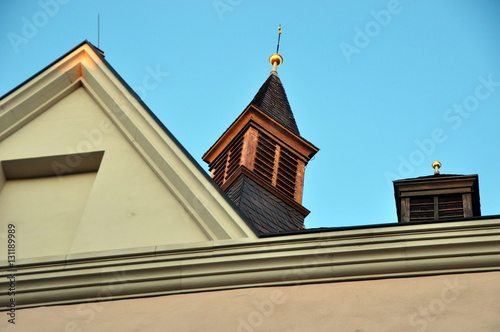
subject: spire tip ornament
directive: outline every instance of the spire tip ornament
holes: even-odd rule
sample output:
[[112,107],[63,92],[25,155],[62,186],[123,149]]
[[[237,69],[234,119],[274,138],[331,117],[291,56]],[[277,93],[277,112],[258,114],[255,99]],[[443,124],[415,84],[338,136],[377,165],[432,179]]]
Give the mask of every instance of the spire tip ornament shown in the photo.
[[441,162],[437,161],[435,161],[432,164],[433,169],[434,167],[434,175],[439,175],[440,173],[439,169],[440,169],[442,165]]
[[278,38],[276,52],[270,56],[269,61],[272,66],[272,71],[276,72],[277,71],[277,67],[281,65],[283,62],[283,57],[278,53],[279,51],[280,38],[282,33],[281,23],[278,28]]
[[273,54],[272,54],[269,59],[270,64],[273,66],[273,71],[277,71],[277,67],[281,65],[283,61],[283,59],[281,55],[277,53]]

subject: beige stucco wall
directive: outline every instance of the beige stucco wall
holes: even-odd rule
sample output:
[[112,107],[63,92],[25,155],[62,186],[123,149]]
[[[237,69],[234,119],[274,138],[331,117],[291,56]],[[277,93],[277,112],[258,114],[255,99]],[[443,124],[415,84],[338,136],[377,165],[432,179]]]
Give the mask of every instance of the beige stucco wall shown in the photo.
[[[27,309],[16,311],[16,325],[8,324],[6,314],[0,322],[0,329],[7,331],[36,331],[40,332],[67,331],[276,331],[394,332],[411,331],[495,332],[500,331],[500,272],[481,273],[333,283],[302,285],[298,279],[297,286],[242,289],[116,301]],[[119,293],[121,288],[119,284],[110,284],[107,291]]]
[[[0,194],[0,220],[14,223],[17,227],[17,233],[19,237],[17,255],[21,257],[28,257],[36,255],[43,256],[50,256],[70,251],[87,201],[96,176],[95,172],[68,175],[61,179],[57,177],[46,177],[31,179],[21,179],[7,181]],[[54,240],[54,234],[66,234]],[[3,231],[8,227],[4,226]],[[30,241],[25,244],[25,240]]]
[[[137,152],[83,88],[79,88],[0,143],[0,160],[20,159],[94,151],[105,151],[100,167],[92,181],[75,181],[73,176],[61,176],[48,180],[7,180],[0,196],[0,230],[6,230],[9,222],[17,225],[19,237],[17,259],[85,252],[177,243],[204,241],[208,238],[171,192],[158,178]],[[71,216],[64,213],[55,213],[61,206],[73,203],[79,207],[72,209]],[[69,202],[73,191],[81,194],[77,202]],[[1,250],[0,260],[6,260],[6,250]],[[36,239],[41,233],[44,238],[43,245]],[[33,195],[43,195],[38,201]],[[63,188],[72,189],[65,193]],[[39,181],[45,181],[41,187]],[[63,245],[59,239],[65,239]]]

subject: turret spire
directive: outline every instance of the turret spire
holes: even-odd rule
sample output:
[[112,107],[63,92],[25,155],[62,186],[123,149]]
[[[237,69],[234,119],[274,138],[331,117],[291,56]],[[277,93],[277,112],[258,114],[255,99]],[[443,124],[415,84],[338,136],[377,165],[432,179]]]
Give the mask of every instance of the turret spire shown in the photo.
[[305,166],[319,149],[301,137],[281,81],[276,72],[278,66],[282,64],[283,59],[278,52],[281,32],[281,25],[278,29],[278,41],[276,51],[269,60],[273,67],[272,71],[251,102],[211,148],[203,155],[203,160],[208,163],[211,175],[214,180],[256,228],[263,233],[274,233],[298,230],[304,228],[304,220],[309,212],[302,204]]

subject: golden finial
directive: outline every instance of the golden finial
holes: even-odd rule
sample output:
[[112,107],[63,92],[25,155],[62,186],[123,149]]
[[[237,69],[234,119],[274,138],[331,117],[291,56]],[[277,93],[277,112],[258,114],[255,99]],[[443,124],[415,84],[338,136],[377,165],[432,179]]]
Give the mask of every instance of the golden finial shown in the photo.
[[440,171],[439,170],[442,165],[441,162],[437,161],[435,161],[432,164],[433,169],[434,167],[434,174],[436,175],[440,174]]
[[279,25],[278,30],[278,37],[276,53],[272,54],[269,59],[269,61],[272,66],[272,71],[277,71],[277,67],[281,65],[283,61],[283,60],[282,56],[277,52],[279,52],[279,48],[280,38],[282,33],[281,29],[282,31],[281,25]]
[[277,53],[270,55],[269,61],[273,67],[272,71],[277,71],[277,67],[281,65],[283,61],[283,59],[281,55]]

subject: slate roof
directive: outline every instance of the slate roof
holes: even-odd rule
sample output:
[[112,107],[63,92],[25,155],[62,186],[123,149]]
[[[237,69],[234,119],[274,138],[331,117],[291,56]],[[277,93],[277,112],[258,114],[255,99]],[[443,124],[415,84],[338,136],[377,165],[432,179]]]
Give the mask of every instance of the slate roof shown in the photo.
[[248,177],[242,174],[231,185],[226,191],[227,195],[260,232],[265,233],[276,233],[294,231],[304,228],[304,217],[296,210]]
[[250,104],[256,107],[260,110],[297,135],[300,136],[299,130],[294,117],[281,81],[278,75],[275,71],[272,71],[268,78],[261,87],[253,99]]

